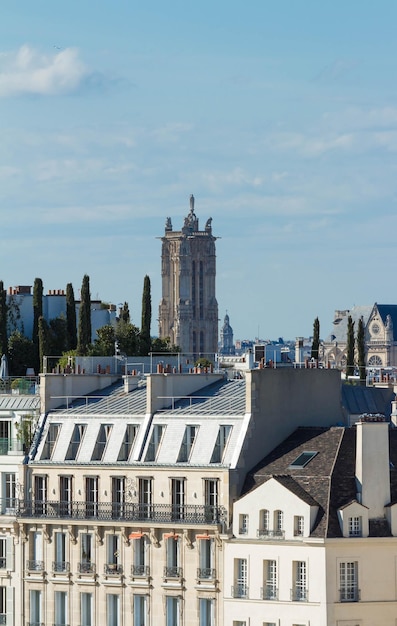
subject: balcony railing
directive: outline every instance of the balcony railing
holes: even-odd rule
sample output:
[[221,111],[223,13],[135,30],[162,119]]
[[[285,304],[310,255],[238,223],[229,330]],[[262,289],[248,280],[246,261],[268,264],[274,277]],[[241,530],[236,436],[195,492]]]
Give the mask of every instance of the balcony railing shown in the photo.
[[141,522],[148,521],[156,523],[211,524],[224,524],[226,520],[226,508],[203,505],[185,505],[178,510],[178,515],[175,515],[175,506],[164,504],[155,504],[151,505],[128,503],[122,505],[110,502],[104,503],[70,502],[26,500],[18,500],[17,504],[16,517],[21,518],[29,518],[44,517],[54,519],[60,519],[64,518],[78,520],[94,519],[103,521],[114,520],[133,522]]
[[170,578],[177,579],[181,579],[183,571],[181,567],[175,566],[165,566],[164,569],[163,577],[166,579]]
[[198,568],[197,571],[197,578],[200,580],[214,580],[216,576],[216,570],[213,568]]
[[43,561],[33,560],[27,560],[26,563],[26,569],[29,571],[33,571],[40,572],[44,571],[44,563]]
[[22,453],[24,448],[23,442],[21,440],[14,438],[0,438],[0,455],[6,455],[10,452],[18,452]]
[[39,377],[35,376],[28,376],[26,377],[22,376],[20,377],[8,377],[5,379],[0,379],[0,395],[15,395],[17,394],[22,395],[37,395],[39,392]]
[[52,566],[52,571],[56,573],[68,573],[70,570],[70,566],[69,562],[59,561],[53,561]]
[[44,623],[40,622],[27,622],[27,626],[45,626]]
[[90,562],[79,562],[78,565],[78,572],[81,573],[94,574],[96,570],[95,564]]
[[278,600],[278,589],[273,585],[269,584],[262,588],[261,589],[261,596],[263,600]]
[[281,540],[285,538],[285,532],[286,531],[282,530],[257,529],[257,537],[261,539],[276,539]]
[[231,587],[231,594],[233,598],[248,598],[248,594],[249,590],[248,586],[247,586],[243,584],[238,584]]
[[340,602],[358,602],[360,599],[360,591],[357,587],[353,586],[349,586],[341,589],[339,591]]
[[149,566],[143,565],[139,565],[141,564],[135,565],[133,564],[131,567],[131,576],[134,577],[148,577],[150,573],[150,569]]
[[104,565],[104,573],[107,575],[121,575],[123,572],[123,568],[122,566],[118,564],[109,563]]
[[303,602],[307,602],[308,600],[308,589],[301,587],[296,587],[292,589],[291,590],[291,599],[292,601]]

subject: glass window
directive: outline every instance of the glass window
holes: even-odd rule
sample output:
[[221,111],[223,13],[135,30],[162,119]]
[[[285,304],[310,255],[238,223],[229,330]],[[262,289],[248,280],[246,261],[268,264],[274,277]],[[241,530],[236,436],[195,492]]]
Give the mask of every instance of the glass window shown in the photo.
[[101,424],[98,433],[96,442],[92,456],[92,461],[98,461],[102,460],[111,431],[112,427],[111,425]]
[[180,598],[175,596],[166,596],[166,626],[180,626]]
[[172,511],[172,519],[184,519],[185,513],[184,509],[185,499],[185,483],[184,479],[172,479],[171,482]]
[[264,563],[264,580],[263,599],[268,600],[277,600],[278,591],[277,586],[277,565],[276,560],[265,560]]
[[155,424],[153,427],[149,444],[147,450],[146,454],[145,461],[150,462],[154,462],[156,459],[158,451],[161,441],[165,427],[162,425]]
[[244,598],[248,597],[248,589],[247,584],[248,580],[248,576],[247,559],[243,558],[238,558],[240,559],[235,559],[234,566],[234,576],[235,582],[233,590],[233,597],[238,598]]
[[348,518],[348,529],[349,535],[350,537],[361,536],[362,534],[362,520],[361,516],[354,516]]
[[188,462],[193,448],[194,443],[198,430],[198,426],[191,425],[187,425],[184,434],[181,446],[177,460],[177,462]]
[[67,542],[66,537],[66,533],[62,532],[55,532],[55,539],[54,543],[55,551],[55,558],[54,562],[53,567],[54,572],[67,572],[69,568],[66,557],[66,548]]
[[107,626],[119,626],[120,597],[116,594],[106,594],[107,603],[106,601],[107,607]]
[[60,428],[60,424],[51,423],[49,426],[46,438],[41,457],[41,460],[50,460],[57,440]]
[[149,573],[149,569],[147,565],[147,557],[146,552],[147,548],[145,536],[141,536],[133,540],[133,555],[132,576],[147,576]]
[[342,562],[339,567],[340,583],[340,602],[355,602],[359,600],[358,583],[358,564],[357,560],[352,562]]
[[107,536],[107,562],[105,566],[105,573],[109,574],[114,573],[120,573],[120,539],[119,535],[115,534],[111,534]]
[[5,569],[7,566],[7,538],[5,537],[0,537],[0,569]]
[[199,560],[198,579],[207,580],[212,580],[215,578],[214,557],[214,541],[212,538],[198,540],[199,552]]
[[128,461],[133,445],[137,433],[138,427],[132,424],[127,424],[122,444],[119,453],[117,460],[120,461]]
[[93,561],[93,539],[92,534],[88,533],[81,533],[80,537],[81,545],[81,552],[80,556],[81,560],[79,566],[80,572],[85,573],[90,573],[94,572],[95,568]]
[[139,512],[139,516],[146,519],[152,517],[153,508],[152,501],[153,494],[152,496],[153,483],[152,479],[148,478],[139,478],[138,481]]
[[80,593],[80,602],[81,622],[81,626],[94,626],[93,615],[93,597],[92,593]]
[[6,514],[14,514],[16,506],[16,473],[5,473],[4,477],[5,479],[5,500]]
[[304,517],[302,516],[294,516],[294,536],[303,536],[304,534]]
[[214,626],[214,599],[200,598],[199,601],[199,626]]
[[148,622],[147,621],[147,596],[140,594],[133,594],[133,626],[146,626]]
[[276,510],[274,513],[274,529],[277,531],[281,531],[283,530],[284,522],[284,515],[282,510]]
[[166,553],[167,564],[165,570],[165,577],[172,578],[179,578],[181,575],[181,568],[179,567],[180,557],[180,545],[179,538],[176,536],[167,538],[166,543],[166,547],[167,555]]
[[61,516],[69,517],[72,513],[72,476],[60,476],[59,480],[60,492],[59,498],[60,502],[60,512]]
[[239,517],[239,534],[246,534],[248,533],[249,525],[249,516],[246,514],[240,514]]
[[68,622],[68,614],[67,597],[67,593],[63,591],[55,591],[55,626],[67,626]]
[[220,425],[218,433],[217,438],[211,458],[210,463],[220,463],[222,462],[227,443],[233,426],[225,425]]
[[82,441],[85,433],[86,428],[86,424],[75,424],[71,439],[69,445],[66,455],[65,460],[76,460],[80,447]]
[[302,561],[296,561],[293,563],[294,573],[294,586],[292,592],[292,600],[297,601],[308,601],[307,583],[307,579],[306,562]]
[[47,476],[42,476],[36,475],[34,478],[34,504],[35,514],[40,516],[46,514],[47,502]]
[[6,624],[7,604],[7,588],[4,586],[0,586],[0,623],[2,624]]
[[42,596],[40,590],[31,590],[29,598],[30,600],[30,605],[29,610],[30,620],[31,624],[40,625],[44,620],[42,614]]
[[86,490],[86,513],[87,517],[97,517],[98,513],[98,501],[99,493],[98,495],[99,484],[99,480],[97,476],[91,476],[85,478]]

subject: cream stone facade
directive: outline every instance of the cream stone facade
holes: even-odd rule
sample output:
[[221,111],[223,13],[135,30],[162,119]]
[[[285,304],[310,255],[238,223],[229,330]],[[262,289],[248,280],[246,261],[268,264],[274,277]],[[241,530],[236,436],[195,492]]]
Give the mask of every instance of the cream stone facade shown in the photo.
[[194,199],[193,194],[190,198],[190,211],[180,231],[173,231],[170,217],[167,218],[162,243],[161,261],[162,265],[162,297],[159,308],[159,334],[161,338],[169,337],[172,344],[178,345],[183,353],[196,358],[200,356],[213,360],[218,350],[218,306],[215,293],[216,265],[215,243],[216,239],[212,233],[212,218],[208,218],[204,230],[199,230],[199,221],[194,211]]

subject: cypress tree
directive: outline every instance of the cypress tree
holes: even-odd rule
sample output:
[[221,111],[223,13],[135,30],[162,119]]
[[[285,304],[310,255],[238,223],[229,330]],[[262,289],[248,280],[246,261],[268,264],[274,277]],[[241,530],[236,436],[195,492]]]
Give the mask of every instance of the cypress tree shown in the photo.
[[365,334],[363,318],[361,317],[358,322],[357,337],[357,344],[358,364],[359,370],[360,384],[365,385],[366,383],[366,374],[365,351]]
[[48,356],[49,352],[48,347],[48,325],[46,321],[42,315],[38,321],[38,332],[39,354],[40,365],[39,368],[39,372],[43,372],[43,357]]
[[129,323],[130,321],[130,316],[129,307],[127,302],[124,302],[123,308],[121,309],[120,314],[120,321],[122,322]]
[[39,319],[43,314],[43,283],[41,278],[35,278],[33,290],[33,329],[32,340],[34,345],[35,351],[34,368],[36,372],[40,372],[40,358],[39,337],[38,333],[39,329]]
[[91,343],[91,337],[92,333],[91,328],[91,305],[89,281],[88,275],[84,275],[82,283],[80,303],[79,313],[78,340],[77,351],[79,355],[87,355],[89,347]]
[[346,360],[346,376],[353,376],[354,372],[354,362],[355,348],[354,327],[354,323],[351,316],[349,314],[348,318],[347,337]]
[[311,358],[318,360],[319,356],[320,334],[320,325],[318,317],[316,317],[314,321],[313,328],[313,336],[311,352]]
[[77,336],[76,313],[76,309],[74,293],[73,287],[71,283],[68,283],[66,287],[66,313],[67,335],[67,350],[75,350],[77,346]]
[[147,274],[144,279],[144,283],[142,299],[142,313],[141,320],[140,343],[140,355],[145,357],[149,353],[151,345],[150,328],[151,330],[151,290],[150,279]]
[[0,358],[3,354],[8,355],[8,349],[7,326],[7,312],[6,291],[4,290],[3,281],[0,281]]

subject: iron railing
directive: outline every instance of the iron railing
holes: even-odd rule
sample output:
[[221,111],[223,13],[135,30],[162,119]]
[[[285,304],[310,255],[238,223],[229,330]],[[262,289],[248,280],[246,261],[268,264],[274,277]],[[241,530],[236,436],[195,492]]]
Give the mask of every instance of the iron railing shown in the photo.
[[248,598],[249,590],[248,586],[243,584],[238,584],[231,587],[231,594],[233,598]]
[[26,563],[26,569],[29,571],[38,571],[40,572],[44,571],[44,563],[43,561],[35,560],[27,560]]
[[121,575],[123,572],[123,568],[122,566],[118,564],[109,563],[104,565],[104,574],[109,575]]
[[94,574],[96,570],[95,564],[90,562],[79,562],[78,565],[78,571],[79,573],[83,573]]
[[278,600],[278,591],[277,587],[271,584],[267,584],[265,587],[261,588],[261,598],[264,600]]
[[352,585],[353,586],[347,586],[339,590],[339,594],[340,602],[358,602],[360,599],[360,591],[356,586]]
[[221,507],[202,505],[186,505],[179,507],[177,515],[174,506],[165,504],[155,504],[151,505],[128,503],[123,504],[113,503],[68,502],[27,500],[18,500],[16,514],[17,518],[41,518],[60,519],[64,518],[78,520],[94,519],[103,521],[114,520],[134,522],[174,523],[195,524],[226,524],[226,509]]
[[308,600],[308,589],[298,586],[300,587],[294,587],[291,591],[291,600],[294,601],[303,602],[307,602]]
[[150,569],[149,566],[143,565],[139,565],[141,564],[135,565],[133,564],[131,567],[131,576],[134,577],[148,577],[150,573]]
[[182,578],[182,573],[183,571],[181,567],[173,566],[165,566],[164,569],[163,577],[166,578],[178,578],[178,579]]
[[198,568],[197,571],[197,578],[200,580],[214,580],[216,576],[216,570],[213,568]]
[[56,573],[68,573],[70,570],[70,566],[69,562],[59,561],[53,561],[52,564],[52,571]]
[[261,539],[284,539],[285,537],[285,531],[283,530],[274,530],[262,529],[258,529],[257,532],[257,537]]

